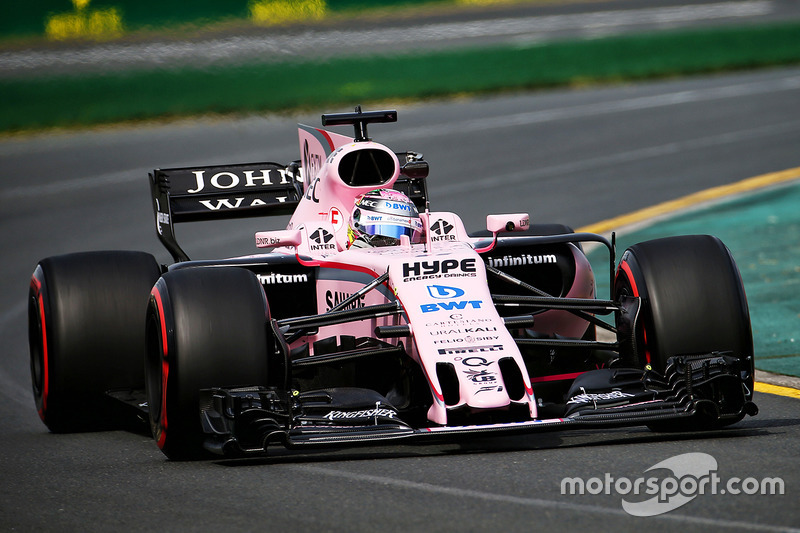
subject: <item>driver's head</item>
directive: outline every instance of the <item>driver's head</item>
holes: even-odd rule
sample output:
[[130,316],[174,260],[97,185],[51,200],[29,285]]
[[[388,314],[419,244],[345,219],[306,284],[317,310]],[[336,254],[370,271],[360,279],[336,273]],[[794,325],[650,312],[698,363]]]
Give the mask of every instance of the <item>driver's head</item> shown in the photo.
[[376,189],[357,197],[350,221],[349,234],[350,243],[357,239],[370,246],[389,246],[399,244],[401,235],[407,235],[412,243],[418,243],[423,241],[423,226],[416,208],[412,201],[404,194],[398,191],[390,189]]

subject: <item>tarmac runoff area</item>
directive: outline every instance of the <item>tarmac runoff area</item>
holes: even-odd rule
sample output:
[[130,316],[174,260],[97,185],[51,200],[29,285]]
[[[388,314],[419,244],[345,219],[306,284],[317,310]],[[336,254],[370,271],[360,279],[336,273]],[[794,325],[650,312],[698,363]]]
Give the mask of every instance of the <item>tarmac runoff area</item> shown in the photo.
[[[756,391],[800,398],[800,208],[800,167],[754,177],[733,184],[711,189],[575,230],[608,235],[614,230],[617,237],[617,260],[628,246],[646,240],[675,235],[694,234],[710,234],[719,237],[730,249],[741,272],[750,310],[755,349]],[[605,272],[607,256],[601,249],[588,250],[595,271]],[[597,276],[599,297],[609,293],[605,276]]]

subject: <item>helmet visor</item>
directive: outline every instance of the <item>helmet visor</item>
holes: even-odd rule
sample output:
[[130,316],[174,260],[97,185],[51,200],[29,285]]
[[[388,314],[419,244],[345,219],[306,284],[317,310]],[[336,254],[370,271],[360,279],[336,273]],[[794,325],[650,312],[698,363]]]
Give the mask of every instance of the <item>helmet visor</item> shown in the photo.
[[361,236],[373,246],[392,246],[400,244],[400,238],[404,235],[408,236],[411,243],[418,243],[422,242],[422,227],[418,219],[411,219],[412,224],[415,222],[419,223],[419,228],[406,226],[399,224],[390,224],[386,223],[380,224],[375,224],[359,225],[358,230]]
[[365,233],[372,235],[379,235],[399,240],[402,235],[407,235],[413,242],[412,238],[417,231],[411,228],[393,224],[377,224],[373,225],[363,225],[358,228]]

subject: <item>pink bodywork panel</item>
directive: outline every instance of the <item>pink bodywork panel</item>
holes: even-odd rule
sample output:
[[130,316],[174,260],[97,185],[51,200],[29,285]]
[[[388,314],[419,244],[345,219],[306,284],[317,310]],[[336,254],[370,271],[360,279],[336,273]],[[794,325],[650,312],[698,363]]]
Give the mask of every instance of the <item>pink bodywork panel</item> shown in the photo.
[[[395,173],[382,187],[391,188],[399,175],[399,162],[395,154],[385,146],[372,142],[354,142],[351,138],[303,125],[299,129],[305,193],[285,230],[260,232],[256,235],[259,247],[294,255],[305,265],[319,267],[317,287],[318,313],[325,313],[369,282],[389,271],[389,281],[350,304],[358,307],[398,300],[403,310],[403,315],[371,319],[345,325],[322,327],[316,335],[302,338],[295,343],[310,342],[335,335],[374,336],[375,326],[409,324],[413,337],[386,341],[403,342],[409,355],[419,362],[427,378],[433,399],[428,418],[434,423],[447,424],[447,409],[466,405],[476,410],[505,408],[512,403],[527,404],[531,417],[537,419],[537,408],[528,372],[518,347],[494,307],[488,287],[484,263],[458,216],[448,212],[420,213],[427,238],[423,244],[403,244],[394,247],[347,249],[347,225],[356,197],[373,189],[375,185],[354,187],[346,184],[339,178],[338,164],[347,153],[367,148],[387,151],[395,162]],[[587,330],[587,322],[567,312],[549,311],[537,316],[537,332],[540,321],[545,332],[579,338]],[[572,298],[594,297],[594,279],[589,264],[576,247],[576,282],[568,295]],[[510,357],[519,367],[524,383],[524,393],[519,398],[510,398],[500,370],[499,361]],[[457,403],[446,405],[436,367],[441,363],[453,365],[459,384],[460,396]],[[431,231],[441,220],[454,228],[446,237]]]

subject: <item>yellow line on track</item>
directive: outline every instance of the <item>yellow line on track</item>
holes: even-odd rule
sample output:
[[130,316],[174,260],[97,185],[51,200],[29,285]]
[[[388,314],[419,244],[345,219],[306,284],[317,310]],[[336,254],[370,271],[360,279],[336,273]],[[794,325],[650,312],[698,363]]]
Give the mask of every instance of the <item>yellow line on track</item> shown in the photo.
[[[800,178],[800,166],[786,170],[755,176],[732,184],[715,187],[623,215],[580,228],[575,231],[601,234],[616,230],[622,227],[641,223],[654,218],[669,215],[681,210],[696,206],[703,203],[719,200],[725,197],[759,190],[766,187],[777,185]],[[758,392],[767,393],[800,399],[800,390],[794,388],[769,384],[756,381],[754,389]]]
[[637,224],[654,218],[671,214],[682,209],[690,208],[703,203],[718,200],[725,197],[754,191],[800,178],[800,166],[782,171],[762,175],[746,179],[732,184],[715,187],[701,191],[673,200],[665,202],[627,214],[579,228],[577,232],[600,233],[606,233],[628,225]]
[[771,394],[784,396],[793,398],[800,399],[800,390],[794,388],[769,384],[768,383],[756,382],[754,388],[758,392]]

